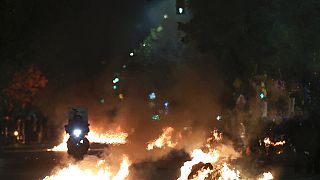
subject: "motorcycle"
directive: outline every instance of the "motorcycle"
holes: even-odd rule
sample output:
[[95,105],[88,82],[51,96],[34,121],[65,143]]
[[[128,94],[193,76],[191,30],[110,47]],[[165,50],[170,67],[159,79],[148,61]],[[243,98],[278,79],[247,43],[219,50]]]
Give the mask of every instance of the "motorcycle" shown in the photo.
[[72,156],[77,159],[82,159],[85,154],[87,154],[90,147],[90,145],[89,141],[86,137],[86,136],[89,132],[89,127],[87,115],[87,111],[77,108],[72,108],[69,113],[69,120],[67,125],[65,125],[65,130],[68,135],[69,133],[69,138],[67,142],[68,154]]

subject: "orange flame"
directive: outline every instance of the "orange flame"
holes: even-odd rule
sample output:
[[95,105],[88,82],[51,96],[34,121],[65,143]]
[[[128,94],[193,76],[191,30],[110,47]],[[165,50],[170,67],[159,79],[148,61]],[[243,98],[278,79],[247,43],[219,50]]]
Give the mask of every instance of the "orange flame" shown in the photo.
[[177,143],[172,142],[172,136],[174,129],[171,127],[167,127],[162,130],[163,132],[160,136],[160,137],[153,141],[149,142],[148,141],[147,150],[151,150],[155,148],[155,147],[160,148],[165,147],[165,146],[173,148],[174,147],[178,144]]
[[102,167],[105,161],[101,160],[97,161],[96,166],[94,167],[80,167],[79,165],[75,165],[69,164],[69,166],[64,168],[60,170],[55,174],[51,176],[47,176],[43,179],[46,180],[52,180],[71,179],[69,178],[76,179],[80,179],[78,180],[85,179],[107,180],[124,180],[129,174],[130,161],[129,160],[127,156],[124,156],[121,163],[120,168],[116,174],[114,176],[110,170],[110,167]]
[[240,172],[237,170],[231,170],[226,163],[224,163],[222,169],[220,170],[219,171],[221,175],[221,178],[218,179],[229,180],[229,179],[232,180],[239,180],[240,178]]
[[[219,153],[215,150],[208,152],[210,153],[205,153],[200,149],[194,149],[191,155],[192,159],[193,160],[185,162],[183,166],[180,169],[180,178],[179,176],[178,180],[188,180],[188,176],[190,175],[193,166],[201,162],[206,163],[214,163],[218,161],[219,157]],[[198,174],[202,174],[203,176],[203,172]]]
[[[192,176],[192,180],[203,180],[209,178],[213,178],[209,176],[215,176],[214,179],[223,180],[240,180],[240,172],[235,169],[231,169],[225,161],[229,158],[226,158],[224,152],[220,152],[220,151],[212,147],[212,142],[218,142],[222,140],[222,133],[217,133],[219,131],[215,130],[211,133],[211,137],[207,141],[205,145],[208,151],[206,152],[200,149],[194,149],[191,154],[191,161],[186,161],[180,169],[180,177],[176,180],[188,180],[190,175],[192,172],[194,166],[200,163],[206,164],[210,163],[212,168],[213,169],[203,167],[199,170]],[[263,174],[263,178],[258,180],[269,180],[273,179],[273,175],[269,172]]]
[[271,172],[265,172],[267,173],[263,173],[263,177],[258,179],[259,180],[270,180],[274,179],[274,178]]
[[205,180],[205,178],[209,177],[209,173],[210,174],[214,171],[212,170],[208,167],[209,168],[201,168],[201,170],[199,170],[195,176],[194,174],[192,180]]
[[104,134],[99,134],[93,131],[90,131],[87,137],[90,142],[98,143],[109,144],[125,144],[127,142],[126,140],[128,136],[128,134],[124,132],[111,132],[111,131]]
[[210,136],[211,135],[207,140],[206,142],[208,143],[205,145],[207,148],[211,148],[212,144],[212,143],[219,142],[221,141],[223,137],[221,132],[220,134],[217,129],[215,129],[211,132]]
[[[127,141],[128,134],[124,132],[114,132],[110,131],[104,134],[99,134],[93,131],[90,131],[87,136],[88,140],[92,143],[112,144],[117,145],[121,144],[125,144]],[[64,134],[63,140],[62,143],[56,146],[55,146],[51,149],[47,149],[47,151],[67,151],[67,143],[66,143],[69,137],[69,135],[68,134]]]
[[272,142],[269,137],[268,137],[263,140],[263,141],[266,147],[269,147],[270,145],[273,146],[281,146],[285,144],[287,142],[285,140],[276,142]]
[[60,145],[55,146],[51,149],[47,149],[47,151],[61,151],[59,152],[63,151],[67,151],[68,147],[67,149],[67,141],[69,137],[67,134],[64,134],[62,143],[58,144]]

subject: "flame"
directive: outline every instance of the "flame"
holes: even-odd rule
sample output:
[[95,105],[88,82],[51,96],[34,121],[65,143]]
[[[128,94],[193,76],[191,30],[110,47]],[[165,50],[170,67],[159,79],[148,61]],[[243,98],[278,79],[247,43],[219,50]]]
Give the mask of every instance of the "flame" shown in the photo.
[[221,132],[220,134],[217,129],[214,129],[210,134],[211,136],[207,139],[206,143],[207,142],[205,146],[208,148],[212,148],[210,147],[214,144],[212,143],[217,143],[221,141],[223,137]]
[[117,174],[113,179],[114,180],[122,180],[126,178],[129,174],[129,170],[130,162],[127,156],[125,156],[120,166],[120,168]]
[[[104,134],[98,134],[98,133],[94,131],[90,131],[87,136],[88,140],[92,143],[112,144],[117,145],[121,144],[125,144],[127,141],[128,134],[124,132],[116,132],[110,131]],[[56,146],[55,146],[51,149],[47,149],[47,151],[67,151],[67,143],[66,143],[69,137],[69,135],[68,134],[64,134],[64,135],[62,143]]]
[[274,178],[271,172],[265,172],[264,174],[263,172],[263,177],[258,179],[259,180],[270,180],[274,179]]
[[67,134],[64,134],[63,140],[62,143],[58,144],[60,145],[55,146],[51,149],[47,149],[47,151],[67,151],[67,141],[69,137]]
[[70,164],[66,167],[60,170],[55,174],[51,176],[47,176],[43,179],[46,180],[52,180],[71,179],[69,178],[80,180],[94,179],[97,180],[124,180],[129,174],[129,168],[131,164],[127,156],[124,156],[121,163],[120,168],[115,176],[114,176],[110,170],[110,167],[102,167],[103,163],[104,165],[104,160],[98,160],[95,167],[88,167],[84,168],[77,165]]
[[174,147],[178,144],[171,141],[172,137],[172,136],[174,129],[171,127],[167,127],[162,130],[163,132],[156,140],[149,142],[148,141],[147,150],[151,150],[155,148],[155,147],[160,148],[165,147],[165,146],[173,148]]
[[287,142],[285,140],[276,142],[272,142],[269,137],[268,137],[263,140],[263,141],[266,147],[269,147],[270,145],[273,146],[281,146],[285,144]]
[[111,131],[104,134],[99,134],[93,131],[90,131],[87,137],[90,142],[98,143],[109,144],[125,144],[127,142],[126,140],[128,136],[128,134],[124,132],[111,132]]
[[[200,149],[195,149],[191,154],[191,161],[189,161],[185,162],[183,166],[180,169],[180,178],[179,176],[178,180],[188,180],[188,176],[190,175],[193,166],[200,163],[200,162],[207,163],[214,163],[218,161],[219,157],[219,153],[215,150],[208,152],[210,153],[205,153]],[[199,173],[202,174],[203,176],[203,173]]]
[[217,129],[215,129],[211,132],[211,136],[207,141],[207,142],[211,140],[212,141],[217,141],[218,142],[222,140],[222,133],[219,133]]
[[193,180],[203,180],[206,178],[215,171],[218,172],[220,177],[217,179],[222,180],[238,180],[240,177],[240,172],[237,170],[233,170],[228,167],[227,163],[223,163],[221,166],[218,161],[220,156],[218,151],[216,150],[210,151],[209,153],[205,153],[200,149],[196,149],[191,153],[192,160],[190,161],[185,162],[183,166],[180,169],[180,176],[177,180],[188,180],[188,176],[190,175],[193,166],[200,163],[201,162],[205,164],[210,162],[213,166],[216,162],[217,163],[216,167],[212,170],[209,168],[203,168],[198,171],[197,171],[196,175],[193,175]]
[[[218,150],[213,148],[213,142],[217,142],[222,140],[222,133],[217,133],[219,131],[215,130],[211,132],[211,137],[207,139],[207,143],[203,146],[208,150],[205,152],[201,149],[194,149],[191,153],[191,161],[186,161],[180,169],[180,177],[176,180],[188,180],[191,173],[192,173],[194,165],[198,165],[201,163],[206,164],[192,176],[192,180],[203,180],[209,178],[209,179],[228,180],[240,180],[240,171],[230,168],[228,163],[226,162],[229,157],[225,158],[224,154]],[[269,180],[273,179],[273,175],[269,172],[267,173],[263,173],[263,178],[258,180]],[[211,168],[209,167],[205,168],[209,162],[211,164]]]
[[219,180],[239,180],[240,176],[240,172],[237,170],[231,170],[226,163],[224,163],[222,168],[223,169],[219,170],[221,177],[219,177]]
[[209,173],[210,174],[214,171],[212,170],[208,167],[209,168],[201,168],[201,170],[199,170],[195,176],[194,174],[192,180],[205,180],[205,178],[209,177]]

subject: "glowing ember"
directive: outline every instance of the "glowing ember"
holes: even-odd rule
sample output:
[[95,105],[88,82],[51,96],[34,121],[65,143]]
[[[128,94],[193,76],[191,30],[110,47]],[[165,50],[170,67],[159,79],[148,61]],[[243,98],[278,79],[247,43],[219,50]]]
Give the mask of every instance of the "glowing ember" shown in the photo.
[[177,143],[173,143],[171,140],[174,129],[172,127],[168,127],[163,129],[163,133],[161,134],[159,138],[151,142],[148,142],[147,149],[147,150],[151,150],[155,148],[155,147],[160,148],[165,147],[165,146],[173,148],[174,147],[178,144]]
[[126,178],[129,174],[129,169],[130,163],[127,156],[124,156],[122,162],[118,171],[115,176],[110,170],[110,167],[101,167],[104,163],[104,161],[98,160],[95,167],[82,167],[78,165],[75,165],[69,164],[69,166],[60,170],[55,174],[51,176],[47,176],[43,179],[46,180],[54,180],[71,179],[69,178],[80,180],[90,179],[101,180],[122,180]]
[[[127,142],[126,140],[128,136],[128,134],[124,132],[111,132],[111,131],[104,134],[99,134],[93,131],[90,131],[87,136],[88,140],[92,143],[112,144],[116,145],[120,144],[124,144]],[[67,151],[67,143],[66,143],[69,137],[69,135],[68,134],[64,134],[63,142],[57,146],[55,146],[51,149],[48,149],[48,151]]]
[[263,178],[259,178],[258,180],[270,180],[274,179],[274,178],[271,172],[266,172],[268,173],[263,173]]
[[268,138],[265,138],[263,141],[266,147],[269,147],[270,145],[273,146],[281,146],[285,144],[285,140],[276,142],[272,142],[270,139],[270,138],[266,137]]

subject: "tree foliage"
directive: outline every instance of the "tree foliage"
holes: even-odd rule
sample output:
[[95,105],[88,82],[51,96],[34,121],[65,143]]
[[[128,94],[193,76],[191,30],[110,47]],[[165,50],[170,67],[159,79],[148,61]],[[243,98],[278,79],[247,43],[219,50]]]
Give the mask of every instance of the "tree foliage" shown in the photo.
[[46,86],[48,81],[41,71],[39,70],[34,66],[30,66],[27,70],[15,73],[14,76],[12,80],[12,84],[4,90],[5,95],[8,97],[9,101],[9,109],[12,109],[13,104],[16,102],[20,104],[23,107],[32,102],[32,100],[39,92],[42,89]]
[[182,24],[178,27],[186,33],[185,41],[195,41],[201,50],[206,51],[213,52],[217,58],[222,69],[227,70],[229,75],[240,76],[248,76],[246,72],[255,73],[261,73],[266,72],[269,74],[281,76],[285,79],[299,78],[307,70],[317,71],[320,64],[320,1],[310,0],[277,0],[273,1],[265,0],[247,0],[243,1],[233,0],[224,1],[220,0],[189,0],[188,6],[193,13],[193,17],[190,22]]

